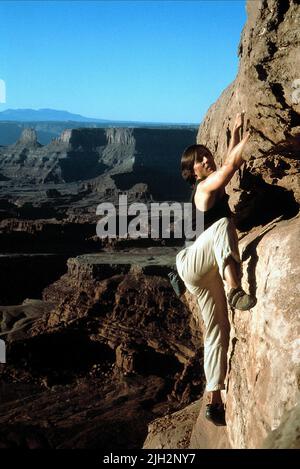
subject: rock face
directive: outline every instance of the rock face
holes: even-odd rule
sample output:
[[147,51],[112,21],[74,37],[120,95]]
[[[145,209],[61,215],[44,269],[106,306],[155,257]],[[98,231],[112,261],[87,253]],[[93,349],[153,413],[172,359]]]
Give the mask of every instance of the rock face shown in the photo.
[[269,434],[263,444],[264,449],[300,449],[300,430],[299,426],[300,416],[300,406],[298,403],[297,407],[292,409],[285,414],[283,418],[282,422],[278,428]]
[[241,243],[244,262],[244,287],[250,285],[250,289],[258,299],[257,305],[249,312],[236,312],[231,318],[231,349],[229,355],[229,369],[227,389],[226,412],[229,439],[233,448],[259,448],[267,434],[279,426],[285,412],[291,409],[297,404],[299,397],[300,356],[299,352],[300,322],[299,280],[300,272],[300,259],[298,246],[300,233],[300,217],[272,225],[264,232],[258,231],[253,240],[253,234],[244,238]]
[[188,447],[191,436],[192,429],[195,421],[199,413],[200,405],[199,401],[196,401],[185,408],[172,414],[167,415],[152,422],[151,423],[148,428],[149,432],[142,449],[171,449],[169,448],[185,449]]
[[300,11],[299,2],[293,0],[285,2],[274,0],[249,0],[247,4],[248,19],[243,31],[238,51],[240,59],[239,70],[236,78],[209,109],[199,129],[197,141],[208,146],[216,157],[217,164],[221,164],[225,157],[231,135],[230,131],[236,113],[244,109],[254,131],[245,151],[249,159],[246,165],[233,179],[229,187],[232,207],[238,212],[237,220],[245,231],[255,225],[264,224],[283,213],[290,212],[290,216],[296,213],[295,199],[299,204],[300,198],[299,172],[300,134],[300,104],[299,100],[300,84],[300,63],[299,59],[300,37],[299,23],[300,19]]

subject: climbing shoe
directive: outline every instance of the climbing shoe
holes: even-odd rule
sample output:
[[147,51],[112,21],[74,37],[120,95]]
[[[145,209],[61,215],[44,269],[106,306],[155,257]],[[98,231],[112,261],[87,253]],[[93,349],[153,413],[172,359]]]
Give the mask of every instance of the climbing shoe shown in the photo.
[[257,302],[256,298],[250,295],[246,294],[244,290],[240,287],[236,287],[238,288],[232,288],[229,292],[227,296],[228,302],[230,306],[236,309],[241,310],[248,310],[254,306],[255,306],[256,302]]
[[210,421],[216,425],[217,426],[226,426],[224,405],[222,404],[207,404],[206,407],[206,411],[205,415],[206,419]]

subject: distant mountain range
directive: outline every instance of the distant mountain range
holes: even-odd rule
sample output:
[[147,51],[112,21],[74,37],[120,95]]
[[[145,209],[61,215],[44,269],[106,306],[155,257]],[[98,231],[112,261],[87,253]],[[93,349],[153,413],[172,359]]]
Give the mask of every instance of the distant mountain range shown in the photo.
[[32,109],[7,109],[0,112],[0,122],[9,122],[7,121],[20,122],[80,122],[109,125],[115,125],[119,126],[123,124],[126,126],[132,125],[133,126],[153,126],[157,127],[174,126],[190,126],[194,127],[199,125],[190,123],[166,123],[150,122],[128,121],[124,121],[103,119],[91,118],[83,116],[79,114],[75,114],[62,110],[57,110],[45,108],[36,110]]
[[32,121],[36,122],[43,121],[54,121],[58,122],[62,121],[65,122],[69,121],[76,122],[89,122],[104,123],[113,122],[108,120],[102,119],[91,118],[85,117],[79,114],[74,114],[67,111],[50,109],[44,108],[46,109],[33,110],[35,109],[8,109],[0,112],[0,121],[19,121],[17,122]]
[[193,129],[198,127],[198,125],[181,123],[175,124],[127,121],[114,121],[110,120],[89,118],[78,114],[73,114],[67,111],[48,109],[41,109],[37,110],[29,109],[8,109],[0,112],[0,145],[9,145],[15,143],[19,138],[24,128],[32,128],[36,130],[39,142],[44,145],[49,143],[53,138],[57,138],[65,128],[71,129],[84,127],[99,128],[117,127],[146,128],[189,128]]

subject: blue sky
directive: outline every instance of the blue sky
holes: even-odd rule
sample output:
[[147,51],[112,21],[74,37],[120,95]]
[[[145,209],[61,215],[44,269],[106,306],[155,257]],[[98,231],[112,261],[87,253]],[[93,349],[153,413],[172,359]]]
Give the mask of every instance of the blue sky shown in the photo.
[[148,1],[144,0],[122,1],[2,1],[0,3],[0,78],[6,82],[6,104],[0,104],[0,111],[9,108],[46,108],[61,109],[91,117],[154,122],[200,122],[209,107],[236,75],[238,67],[237,49],[242,29],[246,20],[245,0]]

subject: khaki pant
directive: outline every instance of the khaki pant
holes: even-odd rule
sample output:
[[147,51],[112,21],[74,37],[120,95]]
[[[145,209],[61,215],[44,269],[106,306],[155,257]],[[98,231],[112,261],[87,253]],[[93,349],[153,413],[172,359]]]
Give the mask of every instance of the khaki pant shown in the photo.
[[204,370],[207,382],[206,391],[215,391],[225,388],[224,383],[227,366],[227,355],[230,327],[228,319],[227,305],[223,283],[225,266],[230,255],[240,265],[240,258],[238,248],[238,240],[234,225],[230,218],[221,218],[201,234],[192,245],[185,248],[176,255],[176,264],[178,273],[191,293],[197,296],[197,300],[205,326],[204,349]]

